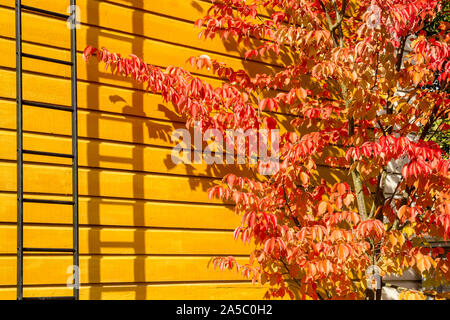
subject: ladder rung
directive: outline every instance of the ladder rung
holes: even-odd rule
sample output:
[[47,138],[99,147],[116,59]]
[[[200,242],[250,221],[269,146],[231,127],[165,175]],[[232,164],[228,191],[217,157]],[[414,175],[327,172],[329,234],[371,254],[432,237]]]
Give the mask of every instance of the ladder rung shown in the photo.
[[40,13],[48,15],[55,17],[64,19],[68,19],[70,16],[68,15],[42,9],[30,6],[25,5],[21,5],[21,8],[30,11]]
[[66,253],[72,253],[76,251],[74,249],[56,248],[23,248],[23,251],[26,252],[49,252],[54,253],[52,252],[59,253],[61,252]]
[[75,300],[75,297],[71,296],[67,296],[67,297],[62,296],[56,297],[57,296],[53,297],[23,297],[22,300]]
[[46,103],[31,101],[26,100],[22,100],[22,104],[25,105],[43,108],[58,110],[67,111],[73,112],[73,109],[59,105],[57,105]]
[[37,199],[23,199],[23,202],[36,203],[54,204],[70,205],[74,205],[74,202],[72,201],[55,200]]
[[46,57],[32,54],[25,53],[21,53],[23,57],[35,59],[44,61],[56,63],[65,65],[69,65],[72,66],[73,64],[72,62],[63,60]]
[[74,156],[69,154],[56,153],[50,152],[45,152],[29,150],[23,150],[21,151],[25,154],[29,154],[47,156],[57,157],[66,158],[74,158]]

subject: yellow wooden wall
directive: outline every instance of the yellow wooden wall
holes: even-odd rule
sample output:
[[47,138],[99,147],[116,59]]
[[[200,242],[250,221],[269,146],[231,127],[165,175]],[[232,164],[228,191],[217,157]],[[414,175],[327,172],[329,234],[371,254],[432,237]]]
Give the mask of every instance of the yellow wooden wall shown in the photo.
[[[81,13],[82,26],[78,33],[78,73],[79,127],[80,231],[81,299],[261,299],[266,290],[245,280],[239,274],[214,270],[207,264],[214,255],[234,255],[245,261],[251,247],[233,240],[232,232],[239,222],[231,205],[208,199],[207,190],[229,172],[245,173],[244,169],[234,166],[174,165],[170,157],[172,146],[170,135],[177,128],[185,128],[184,120],[175,113],[172,105],[163,103],[160,96],[144,92],[140,86],[127,79],[112,75],[94,61],[86,65],[82,58],[82,52],[87,45],[106,48],[126,55],[132,53],[157,66],[182,65],[216,86],[220,81],[206,72],[195,70],[185,63],[187,58],[205,53],[235,68],[243,68],[251,73],[276,71],[289,57],[275,56],[265,61],[246,61],[242,59],[245,48],[232,42],[224,43],[219,39],[200,41],[192,22],[206,13],[209,3],[202,0],[77,0]],[[15,27],[14,0],[0,0],[0,299],[16,299],[16,178]],[[71,207],[39,204],[24,204],[24,245],[30,247],[72,247]],[[24,106],[24,148],[34,150],[70,153],[70,114]],[[36,198],[66,199],[71,192],[71,162],[46,157],[25,155],[24,188],[26,195]],[[24,58],[24,99],[70,106],[70,68]],[[38,15],[23,13],[23,51],[66,60],[70,59],[70,34],[65,22]],[[66,288],[67,268],[71,263],[71,255],[28,255],[24,261],[25,296],[71,295],[71,291]],[[65,13],[70,0],[23,0],[21,3]],[[321,166],[317,171],[329,181],[349,178],[340,171]],[[290,116],[280,112],[274,115],[284,127],[288,125]],[[330,148],[329,153],[343,152]]]
[[[102,47],[125,54],[133,53],[158,66],[175,65],[189,67],[184,63],[188,57],[206,53],[234,67],[245,68],[250,72],[274,70],[275,66],[240,59],[244,48],[222,43],[219,39],[212,41],[199,40],[192,22],[204,14],[208,5],[207,1],[187,0],[80,0],[82,27],[78,32],[78,66],[80,197],[80,231],[81,299],[260,299],[266,290],[253,285],[234,272],[214,271],[207,263],[213,255],[235,255],[245,260],[250,248],[233,240],[232,231],[239,221],[230,205],[208,200],[207,189],[226,173],[240,170],[234,167],[195,165],[173,165],[170,158],[172,143],[169,138],[174,129],[184,127],[184,121],[174,111],[173,107],[162,103],[160,96],[145,93],[132,81],[111,75],[95,63],[85,64],[80,55],[87,45]],[[0,299],[16,299],[16,212],[15,55],[14,0],[0,0]],[[24,244],[29,247],[71,247],[71,207],[39,204],[24,204],[25,223]],[[70,153],[70,114],[24,106],[24,145],[26,149]],[[71,192],[71,162],[38,156],[25,156],[24,187],[26,195],[38,198],[65,199]],[[70,71],[68,67],[24,58],[24,99],[70,105]],[[28,255],[24,261],[25,296],[71,295],[71,291],[66,288],[67,268],[71,263],[71,255]],[[70,56],[69,45],[70,34],[65,22],[38,15],[23,13],[24,52],[68,60]],[[23,0],[22,3],[65,13],[70,1],[38,0]],[[218,79],[208,76],[210,83],[218,83]]]

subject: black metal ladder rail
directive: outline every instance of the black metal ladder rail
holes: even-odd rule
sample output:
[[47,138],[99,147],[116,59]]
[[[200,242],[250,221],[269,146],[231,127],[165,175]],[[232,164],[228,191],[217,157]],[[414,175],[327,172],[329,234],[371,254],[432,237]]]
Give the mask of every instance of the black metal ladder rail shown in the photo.
[[[70,16],[21,4],[21,0],[16,0],[15,6],[16,22],[16,72],[17,118],[17,300],[79,300],[79,294],[79,232],[78,209],[78,134],[77,111],[77,77],[76,14],[75,10],[76,0],[70,0],[71,10]],[[73,296],[61,297],[23,297],[23,260],[24,252],[57,253],[73,253],[74,279]],[[23,243],[23,206],[23,202],[56,204],[73,206],[73,248],[69,249],[55,248],[24,248]],[[72,159],[72,201],[37,199],[25,199],[23,195],[23,154],[31,154]],[[23,150],[23,109],[23,105],[48,109],[68,111],[72,113],[72,154],[65,154],[34,150]],[[22,52],[22,10],[40,14],[44,14],[52,17],[66,20],[71,18],[71,61],[65,61],[26,53]],[[71,108],[35,101],[24,100],[22,82],[23,78],[22,57],[36,59],[64,65],[71,66]]]

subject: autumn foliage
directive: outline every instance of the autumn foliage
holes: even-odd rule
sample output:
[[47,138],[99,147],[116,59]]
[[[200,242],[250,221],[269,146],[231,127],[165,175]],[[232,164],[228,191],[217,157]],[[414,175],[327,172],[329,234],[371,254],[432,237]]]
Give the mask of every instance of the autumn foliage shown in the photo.
[[[235,230],[235,238],[255,245],[248,264],[239,265],[233,257],[217,257],[213,264],[222,269],[237,268],[245,277],[270,286],[266,298],[286,297],[305,299],[364,299],[367,293],[365,272],[370,265],[378,265],[383,275],[402,272],[411,267],[437,285],[450,282],[449,257],[442,248],[431,248],[431,241],[447,241],[450,235],[450,161],[437,143],[431,140],[435,130],[448,132],[450,55],[449,23],[441,20],[435,33],[426,32],[426,27],[442,13],[445,1],[421,0],[348,1],[342,0],[213,0],[207,16],[197,21],[201,37],[208,39],[219,37],[225,41],[233,40],[246,45],[245,58],[260,61],[277,60],[278,67],[271,73],[250,74],[245,70],[236,70],[205,55],[187,60],[193,66],[206,69],[224,80],[224,85],[214,87],[180,67],[169,67],[164,70],[146,63],[136,56],[123,57],[106,49],[86,48],[85,57],[95,56],[118,75],[131,76],[175,106],[177,111],[186,117],[188,126],[200,120],[204,129],[273,129],[278,127],[277,114],[289,114],[290,124],[283,132],[280,145],[280,170],[268,178],[257,174],[258,165],[254,166],[255,175],[242,177],[230,174],[223,178],[223,183],[212,188],[209,196],[234,202],[242,223]],[[339,172],[340,181],[329,178],[323,172]]]

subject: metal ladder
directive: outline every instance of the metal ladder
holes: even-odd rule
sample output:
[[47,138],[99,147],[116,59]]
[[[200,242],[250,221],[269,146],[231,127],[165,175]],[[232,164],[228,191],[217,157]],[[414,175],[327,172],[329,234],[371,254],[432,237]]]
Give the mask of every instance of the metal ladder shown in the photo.
[[[76,0],[70,0],[71,10],[70,15],[66,15],[33,7],[22,5],[21,0],[16,0],[15,6],[16,22],[16,58],[17,132],[17,300],[79,300],[79,232],[78,209],[78,139],[77,108],[77,70],[76,23]],[[23,242],[24,221],[23,216],[23,205],[25,203],[41,203],[73,206],[73,248],[69,249],[51,248],[32,248],[24,247]],[[73,296],[49,297],[23,297],[23,263],[24,253],[72,253],[74,273],[73,278]],[[28,154],[72,159],[72,201],[51,200],[24,198],[23,193],[23,154]],[[71,112],[72,116],[72,154],[65,154],[34,150],[27,150],[23,148],[23,106],[34,107]],[[46,15],[53,18],[71,21],[70,35],[71,39],[71,61],[65,61],[26,53],[22,52],[22,10],[29,12]],[[71,66],[71,108],[64,106],[35,101],[23,100],[22,82],[23,78],[22,61],[24,57],[63,65]]]

